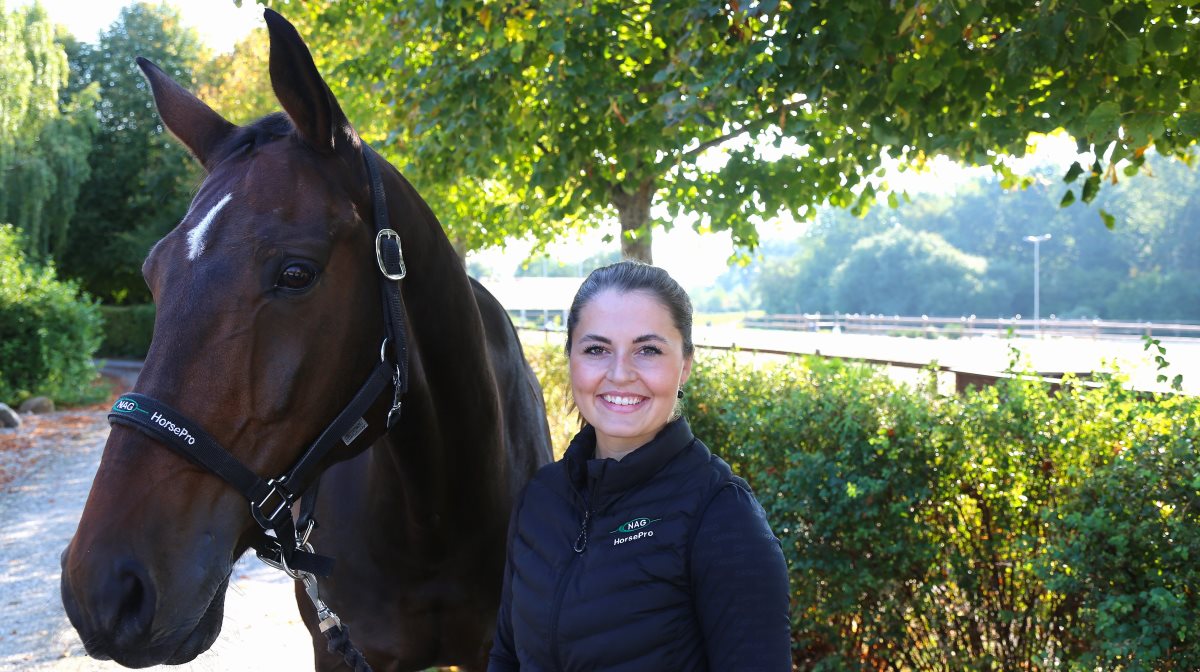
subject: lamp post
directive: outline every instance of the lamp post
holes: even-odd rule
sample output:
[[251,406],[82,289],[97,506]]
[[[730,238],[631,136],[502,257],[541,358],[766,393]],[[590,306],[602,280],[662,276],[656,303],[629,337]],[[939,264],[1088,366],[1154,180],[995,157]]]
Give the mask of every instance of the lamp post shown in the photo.
[[1040,332],[1040,266],[1040,243],[1044,242],[1052,238],[1051,234],[1047,233],[1039,236],[1032,235],[1024,237],[1023,241],[1032,243],[1034,247],[1034,322],[1035,332]]

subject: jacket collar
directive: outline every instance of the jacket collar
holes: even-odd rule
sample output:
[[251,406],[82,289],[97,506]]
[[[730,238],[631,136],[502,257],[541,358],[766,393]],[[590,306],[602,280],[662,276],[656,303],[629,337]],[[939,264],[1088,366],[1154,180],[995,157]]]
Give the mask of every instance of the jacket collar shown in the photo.
[[642,483],[654,475],[674,457],[694,441],[694,435],[685,419],[679,418],[669,423],[649,442],[627,454],[619,461],[608,458],[595,460],[596,430],[591,426],[585,426],[573,439],[565,454],[568,474],[573,485],[586,497],[596,497],[591,503],[595,508],[609,497],[625,491]]

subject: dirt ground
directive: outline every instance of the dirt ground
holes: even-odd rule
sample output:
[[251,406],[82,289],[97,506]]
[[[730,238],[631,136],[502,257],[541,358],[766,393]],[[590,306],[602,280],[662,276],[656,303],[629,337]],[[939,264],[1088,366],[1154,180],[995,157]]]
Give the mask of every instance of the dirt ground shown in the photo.
[[[89,659],[64,613],[59,595],[59,555],[74,533],[108,434],[107,403],[39,416],[23,416],[22,428],[0,430],[0,615],[0,670],[50,672],[111,671],[125,669],[113,663]],[[184,672],[313,670],[311,638],[302,624],[292,590],[292,580],[249,556],[236,565],[230,584],[222,632],[214,647],[191,663],[171,668]],[[114,380],[114,389],[128,389],[120,380]]]

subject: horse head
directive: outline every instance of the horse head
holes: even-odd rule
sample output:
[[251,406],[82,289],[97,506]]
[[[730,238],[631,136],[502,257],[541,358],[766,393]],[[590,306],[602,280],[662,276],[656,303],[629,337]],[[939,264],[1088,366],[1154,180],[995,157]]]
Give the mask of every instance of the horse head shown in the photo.
[[[208,171],[181,223],[153,247],[142,269],[157,306],[152,345],[133,391],[177,408],[257,475],[282,473],[355,395],[359,385],[379,363],[384,321],[371,216],[374,211],[363,154],[368,152],[321,77],[303,40],[288,21],[267,9],[272,87],[284,111],[242,127],[230,123],[148,61],[139,59],[163,123]],[[241,493],[150,434],[116,423],[110,435],[77,531],[62,556],[61,598],[89,654],[133,667],[187,662],[211,646],[221,628],[224,595],[233,564],[260,531]],[[330,454],[326,463],[349,457],[382,434],[391,396],[385,394],[363,415],[370,429]]]

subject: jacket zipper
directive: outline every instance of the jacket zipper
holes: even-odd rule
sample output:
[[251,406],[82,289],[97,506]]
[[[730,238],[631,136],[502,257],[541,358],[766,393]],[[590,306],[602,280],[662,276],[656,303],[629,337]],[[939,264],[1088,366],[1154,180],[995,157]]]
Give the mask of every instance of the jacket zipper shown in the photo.
[[550,635],[551,656],[559,670],[565,669],[559,655],[558,636],[558,629],[561,613],[561,607],[565,597],[565,593],[568,581],[572,574],[576,561],[587,548],[589,524],[596,493],[600,482],[606,469],[602,469],[592,488],[590,497],[584,500],[584,515],[581,522],[580,531],[572,547],[573,553],[568,561],[568,565],[561,576],[556,587],[555,600],[552,615],[552,627]]
[[567,567],[560,578],[556,590],[553,612],[552,627],[550,635],[551,657],[555,662],[556,668],[560,670],[564,669],[559,653],[558,634],[559,618],[567,584],[580,553],[573,553],[570,557]]

